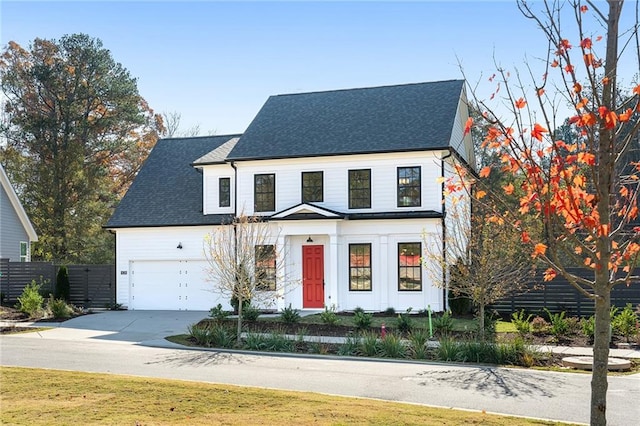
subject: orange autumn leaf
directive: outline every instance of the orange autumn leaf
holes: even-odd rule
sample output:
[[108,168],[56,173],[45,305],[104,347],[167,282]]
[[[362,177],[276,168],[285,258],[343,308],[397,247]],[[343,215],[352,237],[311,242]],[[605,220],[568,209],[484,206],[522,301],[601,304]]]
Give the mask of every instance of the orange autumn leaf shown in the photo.
[[478,190],[476,193],[476,199],[480,200],[481,199],[487,195],[487,192],[483,190]]
[[558,67],[559,63],[557,60],[554,60],[551,64],[550,66],[556,68],[554,67]]
[[538,88],[537,94],[538,96],[542,96],[545,92],[545,89],[544,88],[540,88],[539,90]]
[[539,141],[543,140],[542,139],[542,134],[548,132],[548,130],[539,124],[535,122],[534,128],[531,133],[532,137],[533,137]]
[[618,118],[620,122],[628,122],[630,119],[632,114],[632,110],[629,108],[624,112],[618,115]]
[[515,189],[513,184],[511,183],[507,184],[509,185],[503,186],[504,193],[507,195],[512,195]]
[[602,40],[603,37],[601,35],[596,37],[596,41],[598,41],[598,42]]
[[632,92],[635,94],[640,95],[640,85],[638,85],[632,89]]
[[463,135],[466,136],[471,130],[473,123],[473,118],[469,117],[466,121]]
[[576,82],[573,87],[574,92],[578,94],[582,91],[582,86],[581,84]]
[[551,281],[557,276],[557,272],[552,268],[548,268],[544,273],[543,278],[545,282],[547,282]]
[[613,111],[608,111],[604,118],[605,122],[605,128],[610,129],[614,128],[616,126],[618,118],[617,114]]
[[587,37],[581,41],[581,47],[584,49],[591,49],[592,47],[592,43],[591,39]]
[[491,172],[491,168],[490,166],[486,166],[482,168],[479,174],[479,175],[481,178],[485,178],[489,176]]
[[588,11],[588,7],[586,5],[582,5],[580,8],[580,10],[582,13],[586,13]]
[[534,250],[532,254],[532,257],[535,258],[546,253],[547,246],[545,244],[541,243],[537,243],[534,247]]
[[525,231],[524,230],[521,234],[521,238],[522,242],[526,244],[530,242],[531,240],[528,233]]
[[527,102],[521,96],[515,103],[515,107],[519,109],[521,109],[525,107]]
[[604,77],[602,80],[602,84],[605,85],[609,84],[610,79],[608,78],[610,77]]
[[572,73],[574,70],[574,66],[570,64],[569,64],[565,66],[564,69],[566,73]]

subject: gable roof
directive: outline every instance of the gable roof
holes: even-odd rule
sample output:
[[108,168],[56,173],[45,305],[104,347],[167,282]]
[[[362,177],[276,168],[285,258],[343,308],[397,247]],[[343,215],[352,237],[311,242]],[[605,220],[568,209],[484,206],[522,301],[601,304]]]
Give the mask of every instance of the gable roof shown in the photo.
[[203,186],[201,173],[191,165],[193,161],[218,148],[238,135],[163,139],[158,141],[146,160],[132,184],[104,228],[146,227],[157,226],[183,226],[217,224],[228,221],[229,215],[204,215],[202,203]]
[[38,236],[13,187],[10,182],[8,177],[2,165],[0,163],[0,185],[4,190],[25,231],[28,236],[30,241],[38,241]]
[[319,92],[271,96],[264,105],[228,156],[228,160],[242,160],[272,158],[288,158],[312,156],[442,149],[448,148],[460,99],[464,88],[463,80],[447,81]]
[[193,166],[201,166],[211,164],[218,164],[225,163],[227,157],[231,151],[235,146],[239,140],[239,137],[233,137],[212,151],[199,158],[192,163]]

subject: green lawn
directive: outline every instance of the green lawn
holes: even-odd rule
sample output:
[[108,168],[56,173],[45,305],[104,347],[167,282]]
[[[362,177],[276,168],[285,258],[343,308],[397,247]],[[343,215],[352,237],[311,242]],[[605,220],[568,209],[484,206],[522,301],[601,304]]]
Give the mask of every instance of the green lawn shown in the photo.
[[477,412],[433,408],[415,405],[354,398],[336,397],[311,393],[278,391],[255,388],[136,377],[51,370],[0,367],[0,424],[14,425],[156,425],[161,424],[184,425],[232,425],[249,424],[272,425],[294,424],[337,425],[531,425],[549,425],[558,423],[493,415]]

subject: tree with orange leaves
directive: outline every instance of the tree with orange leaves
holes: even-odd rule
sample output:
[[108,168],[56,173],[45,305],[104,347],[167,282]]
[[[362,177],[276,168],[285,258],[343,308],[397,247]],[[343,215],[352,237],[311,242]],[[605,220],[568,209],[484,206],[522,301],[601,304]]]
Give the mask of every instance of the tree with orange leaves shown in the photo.
[[16,185],[22,201],[40,236],[33,248],[33,258],[69,262],[107,262],[113,259],[113,238],[101,228],[108,218],[113,208],[130,183],[163,129],[161,116],[155,115],[138,92],[136,81],[121,64],[116,63],[101,41],[82,34],[66,35],[58,40],[35,39],[28,50],[11,40],[5,48],[0,59],[1,86],[4,96],[3,103],[2,145],[0,149],[0,159]]
[[[638,221],[640,178],[640,163],[630,153],[639,149],[640,111],[640,85],[637,80],[625,91],[620,86],[621,62],[630,61],[636,71],[640,68],[637,4],[631,30],[625,31],[619,29],[623,6],[623,0],[607,0],[606,11],[590,1],[573,0],[566,3],[542,2],[538,11],[526,1],[519,0],[518,5],[524,16],[537,24],[547,38],[550,47],[545,56],[543,73],[538,78],[530,63],[527,69],[532,85],[527,87],[518,73],[514,76],[500,67],[491,79],[502,91],[486,102],[473,95],[483,110],[483,121],[490,126],[483,144],[484,148],[498,154],[501,160],[500,170],[518,177],[519,186],[476,190],[476,194],[483,192],[507,208],[495,210],[494,215],[518,228],[523,244],[530,248],[531,257],[547,265],[544,280],[549,281],[561,274],[583,294],[593,300],[595,305],[595,327],[591,400],[591,425],[606,425],[607,368],[609,351],[610,293],[615,285],[638,285],[639,276],[633,272],[640,259],[640,227]],[[577,137],[567,142],[554,135],[555,121],[560,107],[570,108],[569,123]],[[570,273],[566,266],[577,263],[592,271],[592,279],[586,279]],[[495,168],[488,166],[481,170],[475,184],[481,186]],[[544,228],[542,234],[529,231],[533,218]],[[506,202],[516,197],[518,208],[508,208],[512,203]],[[496,107],[493,102],[501,98],[504,104]],[[506,106],[508,113],[501,114],[497,111]],[[592,32],[604,29],[606,33],[599,35]]]

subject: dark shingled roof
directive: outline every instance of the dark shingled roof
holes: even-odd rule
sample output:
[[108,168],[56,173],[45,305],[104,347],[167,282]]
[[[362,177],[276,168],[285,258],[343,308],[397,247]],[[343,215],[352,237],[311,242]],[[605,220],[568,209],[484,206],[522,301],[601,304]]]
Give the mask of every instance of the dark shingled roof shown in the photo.
[[436,149],[448,147],[459,101],[464,85],[462,80],[447,81],[321,92],[272,96],[267,101],[229,155],[230,160],[295,157]]
[[237,135],[215,136],[171,139],[164,139],[157,142],[128,191],[105,226],[107,228],[166,226],[178,225],[183,226],[217,224],[228,221],[229,215],[203,215],[202,202],[203,183],[201,173],[191,165],[193,161],[214,150]]

